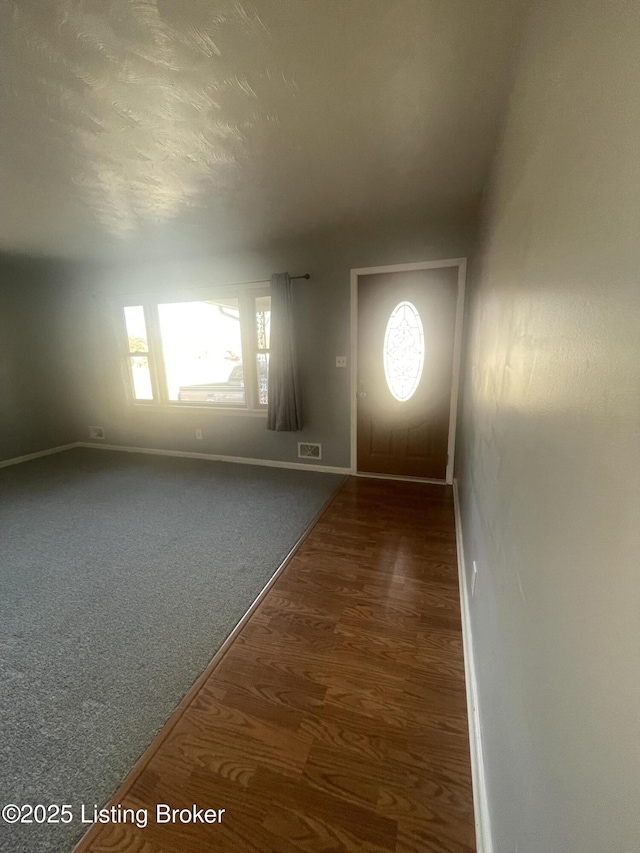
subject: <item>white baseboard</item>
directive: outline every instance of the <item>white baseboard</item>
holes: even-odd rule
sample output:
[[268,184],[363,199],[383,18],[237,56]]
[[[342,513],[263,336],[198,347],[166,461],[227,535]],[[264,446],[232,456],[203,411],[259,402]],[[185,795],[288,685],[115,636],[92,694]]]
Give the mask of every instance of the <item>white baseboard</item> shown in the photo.
[[54,454],[78,447],[78,443],[71,443],[66,445],[60,446],[5,460],[0,461],[0,468],[7,467],[42,457]]
[[86,442],[78,442],[75,446],[94,449],[167,456],[186,458],[192,458],[211,461],[218,461],[278,468],[295,469],[347,475],[351,473],[349,468],[280,461],[276,460],[261,459],[195,452],[112,445],[100,443]]
[[351,470],[346,467],[328,466],[263,459],[240,457],[184,451],[122,446],[80,441],[9,459],[0,461],[0,468],[6,467],[79,447],[95,449],[189,458],[245,464],[279,468],[294,469],[349,475]]
[[459,579],[467,702],[470,748],[477,853],[493,853],[493,845],[490,822],[490,816],[483,757],[481,729],[478,705],[478,695],[469,604],[469,598],[466,577],[464,549],[458,488],[457,480],[454,479],[453,489]]

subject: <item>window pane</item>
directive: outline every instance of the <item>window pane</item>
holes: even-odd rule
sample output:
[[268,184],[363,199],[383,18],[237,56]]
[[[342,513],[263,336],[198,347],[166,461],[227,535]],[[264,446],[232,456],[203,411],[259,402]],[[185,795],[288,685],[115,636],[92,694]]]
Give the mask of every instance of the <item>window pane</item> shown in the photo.
[[169,400],[174,401],[244,405],[245,399],[241,336],[238,300],[230,298],[218,300],[164,304],[158,306],[160,326]]
[[143,356],[135,356],[130,358],[133,383],[134,394],[135,400],[153,400],[153,395],[148,358]]
[[259,403],[265,405],[268,403],[268,377],[269,355],[268,353],[259,353],[257,357],[258,394]]
[[124,308],[125,320],[128,337],[129,347],[129,352],[148,352],[148,341],[144,314],[144,310],[142,306],[129,306]]
[[257,345],[258,349],[269,349],[270,345],[270,324],[271,302],[271,297],[267,295],[262,297],[257,297],[255,301],[256,319]]
[[383,359],[385,376],[390,392],[397,401],[404,402],[410,399],[419,385],[423,369],[425,356],[423,327],[419,313],[412,303],[403,301],[394,308],[387,323],[383,349]]

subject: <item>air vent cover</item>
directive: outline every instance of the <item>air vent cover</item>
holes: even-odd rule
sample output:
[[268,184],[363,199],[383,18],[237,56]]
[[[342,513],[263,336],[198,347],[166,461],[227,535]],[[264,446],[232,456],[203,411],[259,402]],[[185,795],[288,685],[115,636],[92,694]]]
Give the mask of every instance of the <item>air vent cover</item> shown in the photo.
[[89,436],[90,439],[104,439],[105,435],[104,434],[104,428],[100,426],[88,426]]
[[298,458],[318,459],[322,459],[322,448],[321,444],[315,443],[306,443],[298,442]]

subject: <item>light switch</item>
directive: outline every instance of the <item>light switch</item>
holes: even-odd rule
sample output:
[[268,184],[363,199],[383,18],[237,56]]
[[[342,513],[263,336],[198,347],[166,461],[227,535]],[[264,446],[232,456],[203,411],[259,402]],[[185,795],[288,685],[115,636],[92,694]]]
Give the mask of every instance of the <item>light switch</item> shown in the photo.
[[336,359],[336,367],[339,368],[346,368],[347,364],[347,357],[345,356],[337,356]]

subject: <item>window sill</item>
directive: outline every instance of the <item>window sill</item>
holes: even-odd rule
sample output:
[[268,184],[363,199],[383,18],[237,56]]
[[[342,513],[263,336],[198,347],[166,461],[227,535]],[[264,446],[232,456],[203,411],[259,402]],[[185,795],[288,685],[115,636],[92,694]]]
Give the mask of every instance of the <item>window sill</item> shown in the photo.
[[187,412],[191,411],[196,412],[201,416],[205,412],[213,415],[234,416],[260,418],[267,418],[267,409],[256,409],[229,407],[200,405],[196,404],[191,405],[179,404],[161,404],[134,402],[130,405],[137,411],[146,411],[159,413],[174,412]]

